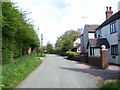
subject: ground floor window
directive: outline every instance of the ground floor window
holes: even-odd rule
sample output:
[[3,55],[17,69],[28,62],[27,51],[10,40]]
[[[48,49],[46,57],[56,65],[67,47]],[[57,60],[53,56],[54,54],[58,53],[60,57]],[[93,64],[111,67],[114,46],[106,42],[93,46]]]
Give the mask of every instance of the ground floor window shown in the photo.
[[90,55],[94,55],[94,48],[90,47]]
[[118,45],[116,43],[115,45],[111,45],[111,55],[118,55]]

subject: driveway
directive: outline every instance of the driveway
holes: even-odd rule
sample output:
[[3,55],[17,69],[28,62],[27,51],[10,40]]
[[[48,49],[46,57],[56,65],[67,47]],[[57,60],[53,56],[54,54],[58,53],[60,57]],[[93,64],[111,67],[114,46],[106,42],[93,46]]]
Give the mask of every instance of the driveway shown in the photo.
[[98,87],[95,85],[101,80],[98,76],[92,75],[87,72],[85,72],[82,70],[80,70],[80,66],[74,62],[63,58],[63,57],[55,55],[47,55],[45,59],[42,64],[27,77],[21,84],[16,87],[19,88],[94,88]]

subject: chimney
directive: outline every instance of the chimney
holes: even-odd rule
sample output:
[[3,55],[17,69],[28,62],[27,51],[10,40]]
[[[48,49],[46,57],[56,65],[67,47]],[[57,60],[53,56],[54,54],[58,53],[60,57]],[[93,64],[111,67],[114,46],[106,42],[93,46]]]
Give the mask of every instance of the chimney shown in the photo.
[[106,19],[107,19],[112,16],[113,12],[111,9],[113,7],[106,7],[107,11],[106,9]]

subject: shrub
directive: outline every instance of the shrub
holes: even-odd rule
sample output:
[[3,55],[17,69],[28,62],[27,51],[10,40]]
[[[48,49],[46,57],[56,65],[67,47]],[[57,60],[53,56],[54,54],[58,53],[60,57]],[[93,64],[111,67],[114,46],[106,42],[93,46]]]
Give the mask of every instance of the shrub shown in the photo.
[[43,53],[39,53],[38,52],[37,57],[45,57],[47,56]]
[[67,52],[60,52],[59,55],[64,56],[68,55],[65,53]]
[[77,52],[67,51],[66,54],[67,55],[69,59],[78,60],[79,56],[79,53]]

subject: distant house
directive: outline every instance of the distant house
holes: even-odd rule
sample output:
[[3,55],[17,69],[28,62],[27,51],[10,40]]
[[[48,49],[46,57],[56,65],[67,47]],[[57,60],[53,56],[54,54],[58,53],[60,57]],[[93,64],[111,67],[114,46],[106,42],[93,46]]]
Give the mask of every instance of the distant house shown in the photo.
[[81,50],[84,52],[88,52],[88,49],[86,48],[87,46],[88,40],[91,39],[95,38],[95,29],[100,25],[92,24],[94,25],[90,25],[86,24],[84,28],[83,32],[80,37],[81,41]]
[[[106,15],[106,19],[96,30],[96,38],[101,39],[106,38],[110,46],[108,49],[108,57],[109,63],[120,64],[120,61],[118,59],[118,51],[120,51],[120,48],[118,48],[118,30],[120,30],[120,26],[119,28],[120,22],[119,24],[120,18],[120,11],[119,11],[113,15],[112,16],[113,13],[110,6],[109,8],[107,7]],[[102,44],[104,44],[103,42]]]
[[72,50],[72,51],[76,52],[80,52],[81,51],[80,42],[80,38],[78,38],[74,41],[74,45],[72,46],[74,46]]

